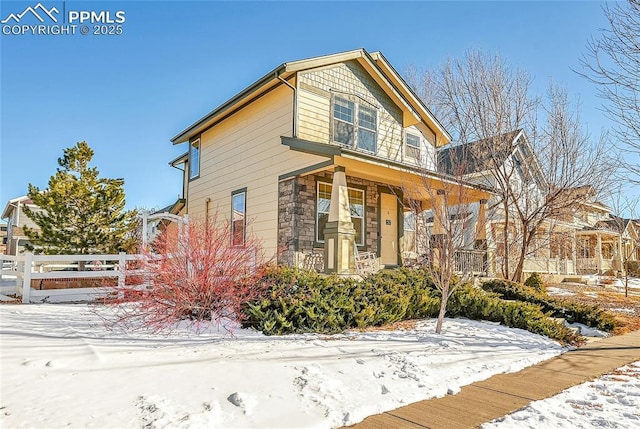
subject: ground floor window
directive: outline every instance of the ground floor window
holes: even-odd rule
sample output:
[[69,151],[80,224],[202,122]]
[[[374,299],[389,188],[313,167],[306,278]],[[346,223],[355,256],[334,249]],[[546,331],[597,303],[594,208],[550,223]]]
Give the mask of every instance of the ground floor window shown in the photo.
[[578,256],[579,258],[588,259],[594,257],[592,256],[591,247],[591,243],[589,238],[585,238],[587,239],[580,239],[578,249]]
[[[351,218],[356,234],[355,240],[357,245],[364,246],[365,205],[365,194],[364,190],[352,188],[348,188],[348,194]],[[324,230],[328,221],[332,188],[332,184],[323,182],[318,182],[317,191],[316,218],[316,240],[319,242],[324,242]]]
[[404,212],[403,231],[404,231],[403,242],[403,252],[416,253],[417,244],[416,233],[416,212],[408,211]]
[[232,212],[231,233],[232,245],[237,246],[244,245],[245,241],[246,233],[246,189],[245,189],[232,192]]

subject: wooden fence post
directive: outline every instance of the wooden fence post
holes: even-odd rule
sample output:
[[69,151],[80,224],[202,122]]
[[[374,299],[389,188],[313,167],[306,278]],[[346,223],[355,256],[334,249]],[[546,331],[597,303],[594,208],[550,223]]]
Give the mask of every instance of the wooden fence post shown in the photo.
[[119,288],[123,288],[125,286],[126,282],[125,283],[126,275],[126,253],[124,252],[119,252],[119,260],[118,264],[119,268],[118,279],[118,286]]
[[22,303],[26,304],[30,303],[31,282],[31,278],[33,257],[33,253],[27,252],[25,255],[23,267],[23,278],[22,299]]

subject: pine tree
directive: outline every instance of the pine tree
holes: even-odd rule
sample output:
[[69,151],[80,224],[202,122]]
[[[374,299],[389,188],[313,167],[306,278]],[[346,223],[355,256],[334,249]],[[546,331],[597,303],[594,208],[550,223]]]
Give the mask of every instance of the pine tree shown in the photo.
[[124,179],[99,178],[98,168],[88,166],[95,152],[83,141],[70,148],[64,149],[64,156],[57,161],[60,167],[49,180],[47,189],[41,190],[30,183],[28,196],[40,210],[31,210],[25,206],[25,213],[41,230],[25,227],[25,233],[31,242],[26,248],[37,253],[54,254],[91,254],[102,253],[111,254],[134,249],[136,244],[136,211],[125,211]]

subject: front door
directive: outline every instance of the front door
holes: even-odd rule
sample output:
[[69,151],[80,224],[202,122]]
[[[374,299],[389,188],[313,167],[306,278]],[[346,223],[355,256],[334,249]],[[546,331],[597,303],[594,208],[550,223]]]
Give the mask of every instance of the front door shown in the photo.
[[398,212],[397,199],[395,195],[386,193],[380,193],[380,262],[384,265],[398,265]]

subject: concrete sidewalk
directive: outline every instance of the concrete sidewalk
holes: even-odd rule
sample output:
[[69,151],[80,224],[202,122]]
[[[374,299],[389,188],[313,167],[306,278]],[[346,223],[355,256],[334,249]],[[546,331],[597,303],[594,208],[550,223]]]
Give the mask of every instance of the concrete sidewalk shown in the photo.
[[568,388],[596,378],[615,369],[640,359],[640,330],[625,335],[608,338],[590,343],[578,349],[548,360],[515,373],[496,375],[486,380],[463,387],[458,394],[435,399],[421,401],[404,407],[369,417],[362,422],[350,427],[360,429],[417,428],[444,429],[473,428],[497,418],[513,412],[527,405],[532,401],[550,397]]

